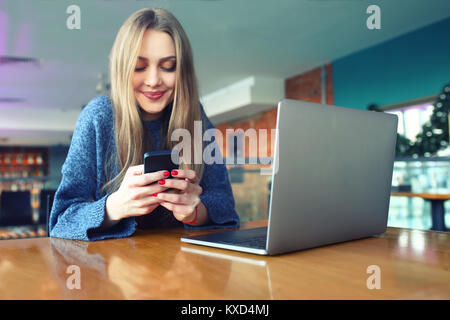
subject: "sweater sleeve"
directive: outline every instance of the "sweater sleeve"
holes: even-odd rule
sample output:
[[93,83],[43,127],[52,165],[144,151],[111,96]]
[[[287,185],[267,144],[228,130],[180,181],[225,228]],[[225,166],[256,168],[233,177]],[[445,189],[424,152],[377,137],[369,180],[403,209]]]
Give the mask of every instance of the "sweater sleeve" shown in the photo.
[[104,222],[106,200],[109,194],[99,197],[98,186],[99,172],[104,168],[99,168],[105,159],[99,159],[101,145],[111,141],[104,141],[104,136],[95,115],[99,110],[95,107],[99,101],[94,99],[83,110],[76,124],[68,154],[62,168],[62,179],[55,196],[49,221],[50,236],[53,237],[82,240],[97,240],[130,236],[135,230],[135,219],[124,219],[111,228],[101,231],[95,231]]
[[[203,189],[203,193],[200,195],[200,199],[207,209],[210,220],[210,224],[199,226],[193,226],[185,224],[185,228],[194,229],[221,228],[237,228],[240,224],[240,220],[235,208],[235,203],[230,182],[229,180],[228,171],[222,160],[222,163],[213,162],[212,164],[204,164],[204,170],[200,185]],[[213,158],[218,159],[223,159],[214,136],[213,136],[210,143],[210,150],[215,150],[212,153]],[[205,125],[206,129],[215,129],[211,122],[207,117],[202,108],[203,116],[205,120]],[[216,151],[218,154],[214,155]]]

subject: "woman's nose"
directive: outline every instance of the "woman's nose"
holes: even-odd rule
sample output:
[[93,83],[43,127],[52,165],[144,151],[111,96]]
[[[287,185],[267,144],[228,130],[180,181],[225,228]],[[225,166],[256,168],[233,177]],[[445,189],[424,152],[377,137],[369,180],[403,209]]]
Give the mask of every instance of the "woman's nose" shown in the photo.
[[158,70],[156,69],[158,68],[148,68],[147,74],[145,76],[144,84],[149,86],[152,87],[157,87],[161,82],[161,78]]

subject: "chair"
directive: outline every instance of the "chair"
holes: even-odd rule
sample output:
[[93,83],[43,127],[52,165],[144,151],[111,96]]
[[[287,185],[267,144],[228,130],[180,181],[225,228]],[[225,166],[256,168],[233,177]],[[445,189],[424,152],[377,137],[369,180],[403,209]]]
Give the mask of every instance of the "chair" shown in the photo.
[[29,225],[33,224],[32,216],[31,199],[30,191],[19,191],[15,192],[11,191],[2,191],[0,199],[0,226],[16,226]]
[[54,197],[56,190],[50,189],[48,190],[41,190],[40,197],[39,222],[38,220],[39,225],[40,224],[45,224],[46,226],[46,230],[48,236],[49,234],[49,221],[50,213],[52,208]]

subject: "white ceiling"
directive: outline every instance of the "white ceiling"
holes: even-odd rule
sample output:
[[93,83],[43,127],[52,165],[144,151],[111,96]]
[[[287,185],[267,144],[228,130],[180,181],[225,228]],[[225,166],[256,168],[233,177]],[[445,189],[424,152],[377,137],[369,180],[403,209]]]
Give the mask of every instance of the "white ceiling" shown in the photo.
[[[0,102],[0,144],[45,144],[70,143],[70,133],[82,106],[98,95],[95,88],[98,82],[98,74],[108,72],[108,56],[116,34],[121,25],[130,14],[143,7],[162,7],[171,11],[182,23],[191,41],[201,94],[206,95],[250,76],[258,76],[284,79],[299,74],[336,59],[417,29],[450,16],[450,0],[221,0],[157,0],[153,1],[131,0],[0,0],[0,55],[38,58],[40,65],[18,63],[0,65],[0,98],[22,98],[23,102]],[[368,30],[366,26],[367,6],[377,4],[381,9],[381,30]],[[81,30],[70,30],[66,28],[67,6],[77,4],[81,10]],[[65,113],[64,120],[58,121],[60,113]]]

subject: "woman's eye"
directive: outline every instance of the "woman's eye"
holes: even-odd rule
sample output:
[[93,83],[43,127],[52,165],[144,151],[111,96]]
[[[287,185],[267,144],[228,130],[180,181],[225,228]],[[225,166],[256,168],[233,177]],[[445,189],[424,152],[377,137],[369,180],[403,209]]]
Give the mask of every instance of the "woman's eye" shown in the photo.
[[[169,66],[161,66],[161,68],[163,71],[172,72],[176,70],[176,65],[171,65]],[[135,72],[137,72],[143,71],[147,68],[145,67],[139,67],[141,68],[136,67],[135,70]]]
[[168,72],[172,72],[176,70],[176,65],[172,65],[174,66],[165,67],[163,66],[162,68],[163,70]]

